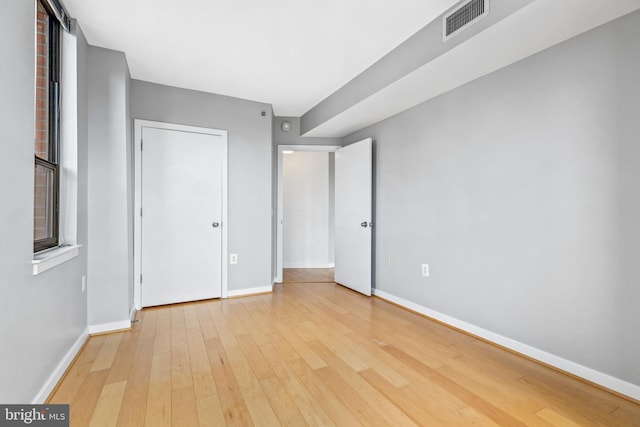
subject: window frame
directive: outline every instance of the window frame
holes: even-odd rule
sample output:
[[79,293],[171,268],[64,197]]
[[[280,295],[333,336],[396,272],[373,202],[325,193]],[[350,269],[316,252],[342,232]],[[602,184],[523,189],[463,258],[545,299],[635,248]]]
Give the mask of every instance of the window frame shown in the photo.
[[[34,197],[36,172],[38,166],[52,171],[52,187],[50,195],[53,199],[53,206],[50,213],[45,210],[46,222],[52,224],[50,237],[36,239],[34,229],[33,246],[34,253],[59,246],[59,218],[60,174],[59,170],[60,148],[60,86],[61,64],[61,26],[56,15],[45,0],[35,0],[36,12],[34,20],[34,26],[38,21],[37,14],[38,2],[48,14],[48,28],[47,39],[48,43],[47,56],[48,74],[46,78],[48,89],[47,107],[48,115],[48,159],[43,159],[36,154],[34,148]],[[37,58],[37,46],[38,42],[36,36],[35,53]],[[34,203],[34,222],[36,207]],[[34,106],[37,101],[34,96]],[[38,76],[36,71],[36,82]]]

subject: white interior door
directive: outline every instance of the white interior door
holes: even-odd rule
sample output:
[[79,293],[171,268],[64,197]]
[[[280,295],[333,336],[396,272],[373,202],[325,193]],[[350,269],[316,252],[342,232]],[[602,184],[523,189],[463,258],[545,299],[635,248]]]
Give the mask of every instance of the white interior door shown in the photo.
[[372,140],[369,138],[337,150],[335,154],[335,282],[366,295],[371,295],[372,279],[372,146]]
[[220,297],[222,285],[222,244],[223,164],[226,160],[226,134],[217,135],[149,127],[143,127],[141,153],[141,257],[142,306],[150,306]]

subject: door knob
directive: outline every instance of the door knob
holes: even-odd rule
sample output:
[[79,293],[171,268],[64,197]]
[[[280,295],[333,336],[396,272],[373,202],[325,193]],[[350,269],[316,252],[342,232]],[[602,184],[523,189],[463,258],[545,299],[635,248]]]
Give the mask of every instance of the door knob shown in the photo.
[[213,228],[218,228],[220,225],[220,223],[218,222],[213,222],[212,225]]
[[362,226],[360,227],[367,228],[368,226],[368,222],[366,221],[364,223],[363,221],[360,225]]

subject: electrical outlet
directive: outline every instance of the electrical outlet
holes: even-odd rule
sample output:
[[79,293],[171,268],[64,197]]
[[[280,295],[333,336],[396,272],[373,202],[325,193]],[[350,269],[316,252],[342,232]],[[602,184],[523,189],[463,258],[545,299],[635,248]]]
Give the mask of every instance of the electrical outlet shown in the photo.
[[429,265],[427,264],[422,264],[422,276],[429,277]]
[[391,259],[388,255],[385,259],[385,264],[386,266],[390,266],[391,264]]
[[230,254],[230,264],[237,264],[238,262],[238,255],[236,254]]
[[81,279],[81,288],[82,292],[85,292],[86,290],[87,284],[87,280],[86,275],[83,275]]

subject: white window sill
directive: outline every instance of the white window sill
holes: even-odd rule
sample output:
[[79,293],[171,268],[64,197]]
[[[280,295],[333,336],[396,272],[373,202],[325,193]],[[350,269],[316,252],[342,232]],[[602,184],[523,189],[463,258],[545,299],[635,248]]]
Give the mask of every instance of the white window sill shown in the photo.
[[79,255],[79,248],[83,245],[70,245],[72,246],[67,246],[55,248],[34,254],[32,262],[33,270],[33,275],[38,275],[46,271],[74,258]]

